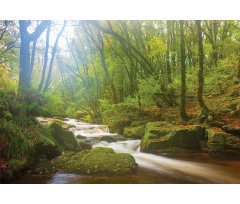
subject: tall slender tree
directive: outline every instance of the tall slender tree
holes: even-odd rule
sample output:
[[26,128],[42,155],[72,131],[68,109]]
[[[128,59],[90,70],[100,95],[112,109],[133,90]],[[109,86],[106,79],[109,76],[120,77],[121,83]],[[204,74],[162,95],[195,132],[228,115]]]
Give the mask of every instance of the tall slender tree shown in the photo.
[[58,44],[59,39],[63,32],[65,28],[66,24],[66,20],[65,19],[64,24],[61,30],[58,34],[55,42],[54,45],[52,53],[52,56],[50,62],[48,75],[46,81],[45,87],[43,92],[45,93],[47,91],[50,81],[52,71],[54,59]]
[[182,20],[180,20],[180,31],[181,53],[181,97],[180,114],[181,118],[185,121],[189,120],[188,119],[188,116],[186,112],[186,71],[185,58],[186,60],[185,53],[185,46],[184,35],[184,31],[183,27],[184,21]]
[[204,58],[203,49],[202,38],[202,34],[201,21],[199,20],[194,21],[196,22],[197,28],[198,38],[199,62],[198,80],[199,85],[198,88],[198,96],[197,94],[198,101],[202,111],[203,115],[207,115],[209,113],[209,109],[208,108],[205,104],[203,100],[202,94],[203,94],[204,79],[203,74],[204,68],[203,64]]

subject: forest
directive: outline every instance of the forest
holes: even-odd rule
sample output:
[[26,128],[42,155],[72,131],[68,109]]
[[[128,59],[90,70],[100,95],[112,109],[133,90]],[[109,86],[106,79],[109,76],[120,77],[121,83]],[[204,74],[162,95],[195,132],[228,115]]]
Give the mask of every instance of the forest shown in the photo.
[[[240,153],[240,20],[63,20],[0,20],[0,183],[62,183],[61,179],[67,173],[72,175],[66,183],[239,183]],[[206,167],[198,162],[210,165]],[[175,177],[169,175],[169,171],[173,173]],[[84,175],[81,179],[77,175]]]

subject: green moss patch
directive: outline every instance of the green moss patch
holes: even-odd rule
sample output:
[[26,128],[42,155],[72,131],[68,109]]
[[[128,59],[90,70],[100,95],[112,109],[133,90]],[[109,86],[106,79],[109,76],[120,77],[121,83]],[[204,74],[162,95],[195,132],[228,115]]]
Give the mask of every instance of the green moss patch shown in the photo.
[[174,125],[164,122],[149,122],[146,127],[144,137],[142,138],[140,146],[142,151],[151,152],[177,152],[178,148],[182,153],[184,149],[186,152],[193,151],[200,151],[200,142],[205,136],[205,128],[201,126],[196,125],[182,126],[178,126]]
[[116,153],[110,148],[97,147],[90,150],[85,150],[78,153],[70,152],[65,153],[54,160],[54,164],[56,165],[56,168],[58,168],[65,172],[70,173],[77,173],[90,175],[95,174],[101,174],[112,175],[116,174],[118,175],[129,174],[133,172],[137,169],[137,164],[133,156],[129,154],[125,153]]

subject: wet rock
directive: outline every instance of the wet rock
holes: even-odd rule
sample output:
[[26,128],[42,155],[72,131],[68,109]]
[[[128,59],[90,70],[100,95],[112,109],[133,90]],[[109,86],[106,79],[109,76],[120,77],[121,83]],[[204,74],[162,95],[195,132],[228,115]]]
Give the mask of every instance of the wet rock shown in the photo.
[[87,150],[91,150],[92,148],[91,144],[89,144],[85,142],[79,142],[80,146],[81,146],[82,150],[86,150],[87,148]]
[[208,140],[208,148],[210,153],[220,153],[226,155],[240,155],[240,138],[231,134],[220,131],[222,130],[213,129],[209,129],[207,130]]
[[108,175],[121,175],[133,173],[137,168],[137,164],[133,156],[127,153],[116,153],[110,148],[97,147],[90,150],[84,150],[78,153],[67,152],[62,155],[54,160],[56,167],[62,170],[67,173],[77,173],[91,175],[103,175],[101,174]]
[[116,139],[112,138],[114,137],[107,136],[103,136],[101,139],[101,141],[106,141],[110,143],[112,142],[116,142]]
[[56,145],[60,151],[61,152],[66,151],[64,150],[80,151],[81,149],[81,148],[75,136],[72,131],[66,130],[63,129],[61,125],[57,122],[53,121],[50,126],[49,129],[50,127],[51,134],[54,140]]
[[86,137],[81,135],[77,135],[76,138],[79,139],[86,139]]
[[124,135],[122,136],[128,137],[134,139],[140,139],[144,136],[145,132],[145,126],[143,125],[144,126],[129,127],[125,127],[124,131]]
[[144,136],[141,141],[140,146],[142,151],[149,152],[169,152],[200,151],[200,140],[204,139],[205,135],[205,127],[197,125],[181,126],[177,126],[164,122],[149,122],[146,127]]

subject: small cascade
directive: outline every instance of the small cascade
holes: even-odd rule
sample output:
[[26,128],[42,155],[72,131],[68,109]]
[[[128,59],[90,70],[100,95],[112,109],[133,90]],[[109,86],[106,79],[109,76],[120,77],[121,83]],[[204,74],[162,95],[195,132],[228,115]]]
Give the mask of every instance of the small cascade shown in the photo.
[[140,152],[140,144],[141,140],[127,140],[126,138],[120,140],[119,137],[123,137],[117,134],[110,133],[108,127],[103,125],[98,125],[80,122],[78,122],[74,119],[70,119],[66,123],[75,125],[75,127],[70,129],[76,135],[81,135],[87,137],[87,141],[88,140],[95,137],[101,138],[103,136],[112,136],[116,138],[117,142],[110,143],[105,141],[95,140],[93,147],[108,147],[114,149],[115,152],[120,153],[129,153],[133,155],[140,168],[148,169],[154,172],[173,176],[174,177],[182,177],[188,175],[191,177],[198,177],[210,180],[214,182],[227,183],[240,183],[240,179],[237,178],[225,173],[220,171],[213,166],[205,163],[185,161],[183,160],[169,158],[165,156],[161,156],[147,153]]

